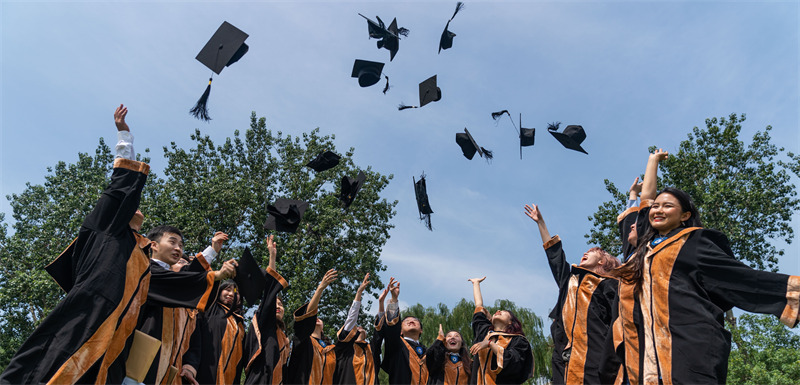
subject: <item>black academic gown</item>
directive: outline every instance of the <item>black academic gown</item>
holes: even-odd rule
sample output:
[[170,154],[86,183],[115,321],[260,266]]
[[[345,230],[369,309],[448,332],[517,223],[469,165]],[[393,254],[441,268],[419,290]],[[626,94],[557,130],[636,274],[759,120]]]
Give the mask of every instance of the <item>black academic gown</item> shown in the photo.
[[311,385],[322,384],[332,384],[336,363],[336,353],[333,344],[327,345],[311,336],[316,326],[317,312],[308,312],[306,303],[294,312],[294,321],[295,343],[292,350],[288,367],[287,384],[307,384]]
[[258,308],[249,327],[245,342],[245,384],[269,384],[276,385],[284,383],[284,370],[289,358],[290,350],[289,342],[283,330],[278,327],[276,319],[277,296],[280,291],[288,286],[287,281],[274,270],[268,267],[266,277],[266,285]]
[[162,342],[161,346],[144,380],[144,384],[171,384],[168,377],[175,371],[179,372],[183,348],[188,345],[191,332],[187,333],[187,327],[194,327],[194,319],[192,319],[190,310],[195,309],[202,313],[216,299],[218,286],[215,281],[215,273],[209,270],[200,272],[184,270],[176,272],[166,269],[154,261],[150,261],[151,281],[147,301],[141,310],[138,329]]
[[195,379],[201,384],[239,384],[241,372],[243,368],[243,349],[245,330],[242,316],[237,313],[231,313],[228,307],[219,302],[215,302],[207,311],[198,315],[197,324],[193,333],[188,351],[183,355],[183,364],[192,366],[196,371]]
[[0,383],[7,384],[38,383],[120,383],[125,377],[124,363],[127,357],[140,308],[147,294],[150,276],[148,258],[142,249],[149,244],[149,240],[130,229],[129,223],[139,205],[140,195],[150,167],[142,162],[119,158],[115,162],[110,184],[103,192],[92,212],[85,218],[77,238],[47,269],[66,292],[66,296],[41,323],[21,346],[0,377]]
[[444,337],[440,335],[429,348],[426,354],[426,364],[429,374],[428,385],[463,385],[468,384],[470,377],[470,368],[459,355],[452,355],[446,348],[444,344]]
[[355,342],[359,332],[355,328],[351,330],[340,330],[338,334],[338,341],[335,346],[336,362],[336,368],[333,379],[333,384],[348,385],[346,384],[363,385],[378,385],[378,374],[380,367],[380,360],[381,338],[374,338],[369,342]]
[[667,239],[654,246],[648,245],[648,253],[644,261],[642,288],[640,292],[635,291],[635,284],[620,280],[618,313],[622,349],[618,349],[619,359],[624,362],[627,378],[632,385],[649,383],[704,384],[724,383],[727,378],[727,366],[731,343],[730,334],[724,327],[723,314],[734,306],[750,312],[776,315],[785,324],[791,327],[798,323],[798,303],[800,299],[800,277],[752,269],[734,258],[726,236],[718,231],[699,228],[678,228],[668,235]]
[[406,339],[401,336],[401,328],[400,315],[398,310],[396,317],[390,320],[385,318],[381,331],[384,337],[385,349],[384,357],[381,366],[387,373],[389,377],[389,383],[393,385],[404,384],[426,384],[428,380],[428,371],[425,362],[425,357],[426,347],[420,343]]
[[559,288],[558,302],[549,315],[552,320],[551,333],[554,345],[552,363],[554,384],[601,384],[599,371],[604,359],[603,351],[607,336],[611,330],[613,307],[617,294],[617,280],[599,275],[575,265],[570,266],[567,262],[560,238],[556,235],[544,245],[550,267]]
[[497,384],[521,384],[533,375],[534,367],[534,360],[530,344],[523,335],[492,331],[492,325],[487,317],[485,307],[476,307],[473,317],[472,326],[476,343],[489,339],[493,340],[503,350],[501,355],[496,355],[489,346],[481,350],[473,357],[473,365],[471,377],[471,383],[480,385]]

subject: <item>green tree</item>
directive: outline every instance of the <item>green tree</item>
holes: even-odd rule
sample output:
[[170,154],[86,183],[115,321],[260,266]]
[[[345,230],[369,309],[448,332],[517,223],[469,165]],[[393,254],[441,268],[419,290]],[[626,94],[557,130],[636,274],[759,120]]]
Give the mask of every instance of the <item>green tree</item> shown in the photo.
[[727,382],[731,384],[751,384],[755,385],[776,384],[797,384],[800,380],[800,335],[790,332],[776,317],[763,315],[743,314],[738,320],[734,320],[730,328],[733,336],[734,346],[730,355]]
[[[706,119],[706,128],[694,127],[688,138],[680,143],[677,151],[671,152],[669,158],[659,164],[659,186],[674,186],[690,194],[699,210],[704,227],[722,230],[729,238],[736,257],[755,268],[776,271],[778,259],[785,251],[773,245],[778,239],[790,244],[795,235],[790,223],[792,214],[800,210],[800,202],[797,198],[796,186],[791,181],[792,175],[800,176],[800,156],[787,152],[773,144],[770,137],[771,125],[753,135],[749,145],[739,139],[745,115],[732,114],[728,117]],[[612,201],[602,203],[590,219],[593,227],[585,236],[589,242],[619,253],[620,245],[616,217],[624,208],[625,194],[606,179],[606,189],[612,196]],[[642,156],[642,166],[647,159]]]
[[[451,309],[441,303],[434,307],[425,307],[420,304],[414,305],[403,311],[402,316],[415,316],[421,321],[423,328],[421,342],[429,347],[437,337],[440,323],[446,333],[449,330],[456,330],[463,336],[467,347],[471,346],[474,338],[471,327],[471,323],[475,307],[474,302],[462,299]],[[527,339],[531,343],[535,366],[534,378],[526,383],[547,383],[552,376],[550,361],[552,354],[552,340],[543,332],[543,320],[529,309],[516,306],[511,300],[496,300],[493,306],[486,307],[491,314],[501,309],[513,311],[523,325],[523,329]]]

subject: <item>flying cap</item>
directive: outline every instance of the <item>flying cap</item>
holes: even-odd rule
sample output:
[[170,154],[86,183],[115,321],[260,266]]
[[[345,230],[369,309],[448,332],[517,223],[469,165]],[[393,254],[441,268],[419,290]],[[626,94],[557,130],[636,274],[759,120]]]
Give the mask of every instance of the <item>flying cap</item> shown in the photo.
[[449,25],[458,12],[463,8],[463,2],[457,2],[457,6],[453,15],[448,21],[444,30],[440,38],[439,49],[439,53],[444,49],[448,49],[452,47],[453,43],[453,38],[457,35],[449,30]]
[[569,125],[564,129],[562,133],[557,132],[560,122],[549,124],[548,130],[565,148],[581,152],[588,155],[588,153],[581,147],[581,143],[586,139],[586,135],[582,126],[578,125]]
[[535,128],[526,128],[522,127],[521,120],[521,115],[520,113],[519,122],[519,126],[520,132],[519,136],[520,142],[520,159],[522,159],[522,147],[533,146],[535,142]]
[[[195,58],[218,75],[219,75],[224,68],[236,62],[247,53],[249,47],[243,42],[247,39],[248,35],[231,24],[226,21],[224,21],[211,38],[196,56]],[[212,120],[208,114],[207,101],[210,94],[211,84],[213,78],[209,78],[208,86],[194,107],[190,110],[190,114],[201,120],[207,121]]]
[[374,21],[359,13],[360,16],[367,20],[369,36],[371,38],[381,39],[377,43],[377,48],[385,48],[390,51],[390,62],[399,50],[399,35],[408,36],[409,31],[408,29],[397,26],[396,17],[387,28],[382,20],[376,16],[377,22]]
[[255,304],[261,297],[266,285],[266,280],[264,271],[258,264],[250,252],[249,247],[245,247],[241,257],[239,258],[234,279],[243,298],[251,305]]
[[358,78],[359,85],[362,87],[368,87],[377,83],[380,79],[384,63],[368,61],[359,59],[356,59],[352,70],[351,77]]
[[441,90],[437,85],[437,76],[436,74],[419,84],[419,93],[420,107],[421,107],[431,102],[439,101],[442,97]]
[[340,196],[340,200],[344,203],[345,207],[349,207],[354,200],[357,193],[363,185],[366,178],[365,174],[362,172],[360,170],[356,178],[352,178],[348,176],[342,177],[341,182]]
[[426,177],[424,173],[420,177],[420,181],[416,181],[412,176],[412,181],[414,181],[414,185],[415,195],[419,213],[420,220],[424,222],[427,228],[432,231],[432,228],[430,216],[433,212],[430,206],[427,193],[426,182]]
[[334,167],[339,164],[340,157],[339,155],[327,150],[322,152],[316,157],[312,160],[307,163],[306,166],[312,169],[316,172],[321,172],[329,169]]
[[467,129],[465,128],[463,133],[456,133],[456,143],[461,147],[463,155],[468,159],[471,160],[474,156],[476,152],[482,157],[486,157],[487,161],[493,158],[492,152],[482,147],[478,146],[474,139]]
[[265,229],[275,230],[281,232],[288,232],[292,233],[296,232],[303,214],[308,207],[308,202],[297,200],[278,198],[274,205],[268,205],[267,210],[269,215],[264,225]]

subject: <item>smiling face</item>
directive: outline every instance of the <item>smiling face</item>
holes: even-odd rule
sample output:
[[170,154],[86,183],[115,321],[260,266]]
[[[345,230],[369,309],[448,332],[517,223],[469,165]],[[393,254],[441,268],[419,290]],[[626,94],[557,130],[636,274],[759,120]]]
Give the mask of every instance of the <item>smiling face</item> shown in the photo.
[[445,346],[448,351],[455,353],[459,352],[463,344],[462,336],[456,331],[451,331],[446,334],[445,339]]
[[221,290],[219,298],[219,302],[226,306],[231,307],[235,298],[235,290],[233,286],[229,286]]
[[629,244],[635,247],[637,245],[638,241],[638,232],[636,228],[636,223],[635,223],[630,226],[630,232],[629,232],[627,240]]
[[499,310],[493,314],[491,321],[493,325],[501,325],[503,328],[495,328],[495,331],[503,331],[507,325],[511,324],[511,314],[507,311],[503,310]]
[[587,251],[583,256],[579,265],[579,266],[588,270],[592,271],[600,265],[604,263],[602,254],[597,251]]
[[679,227],[683,221],[687,220],[691,217],[691,213],[687,211],[683,211],[679,200],[673,195],[669,193],[661,193],[656,199],[650,208],[649,219],[651,226],[662,235],[665,235],[674,229]]
[[153,254],[153,258],[164,262],[171,266],[178,262],[183,254],[183,241],[181,236],[177,234],[167,232],[163,234],[159,240],[151,242],[151,247]]
[[278,320],[282,320],[284,315],[284,306],[282,301],[280,298],[276,298],[276,319]]

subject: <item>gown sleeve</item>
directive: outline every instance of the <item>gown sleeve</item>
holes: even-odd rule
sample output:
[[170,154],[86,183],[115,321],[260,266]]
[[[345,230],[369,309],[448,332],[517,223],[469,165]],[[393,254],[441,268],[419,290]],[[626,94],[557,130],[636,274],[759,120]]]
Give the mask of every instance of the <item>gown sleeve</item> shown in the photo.
[[566,259],[566,257],[562,247],[562,243],[559,236],[556,235],[543,245],[547,256],[549,265],[554,278],[560,290],[562,290],[568,285],[571,273],[571,268]]
[[438,336],[437,338],[428,349],[426,355],[426,364],[429,374],[429,378],[433,378],[440,372],[443,370],[445,362],[445,354],[446,350],[444,345],[442,336]]

